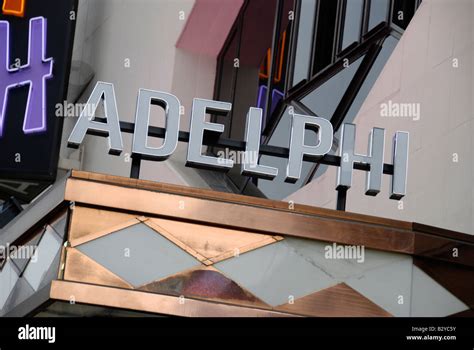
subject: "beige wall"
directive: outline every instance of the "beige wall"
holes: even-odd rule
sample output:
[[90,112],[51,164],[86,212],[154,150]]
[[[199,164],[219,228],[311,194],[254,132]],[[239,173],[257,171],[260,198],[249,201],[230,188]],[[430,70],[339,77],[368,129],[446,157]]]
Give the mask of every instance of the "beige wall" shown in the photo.
[[[176,49],[175,45],[193,8],[194,0],[80,0],[73,60],[80,60],[91,66],[95,74],[94,80],[90,85],[79,102],[85,102],[96,82],[103,81],[114,83],[120,120],[134,122],[137,95],[140,88],[145,88],[175,93],[185,108],[186,113],[182,116],[181,130],[189,129],[189,115],[192,97],[212,98],[215,72],[215,59],[187,53],[180,49]],[[66,149],[65,145],[76,119],[70,117],[65,123],[62,146],[62,166],[80,168],[84,170],[125,176],[129,176],[130,164],[126,160],[131,151],[131,134],[123,134],[124,151],[120,157],[106,155],[107,139],[87,135],[81,151],[77,152]],[[142,162],[141,178],[146,179],[178,184],[206,187],[206,185],[193,169],[182,168],[176,169],[184,158],[183,144],[179,146],[179,151],[166,162]],[[152,125],[163,126],[163,112],[157,108],[152,112]],[[161,140],[151,140],[151,145],[159,145]],[[78,161],[72,163],[68,158]],[[184,20],[179,19],[184,13]],[[130,67],[125,66],[129,61]]]

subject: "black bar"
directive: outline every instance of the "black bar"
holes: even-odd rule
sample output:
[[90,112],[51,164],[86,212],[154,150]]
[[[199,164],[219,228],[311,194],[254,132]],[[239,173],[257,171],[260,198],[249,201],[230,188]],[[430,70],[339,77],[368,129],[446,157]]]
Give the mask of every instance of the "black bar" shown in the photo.
[[347,188],[342,188],[344,189],[338,189],[337,192],[338,192],[337,199],[337,205],[336,209],[340,211],[345,211],[346,209],[347,190]]
[[[208,146],[214,146],[220,148],[227,148],[238,151],[245,151],[245,141],[242,141],[218,137],[213,133],[204,133],[203,145]],[[259,154],[273,157],[284,158],[288,158],[289,154],[289,148],[269,145],[261,145]],[[339,156],[327,154],[318,160],[304,158],[305,161],[310,161],[331,166],[340,166],[341,161]],[[151,126],[149,126],[148,136],[164,139],[166,132],[166,128]],[[120,124],[121,131],[125,133],[134,133],[134,124],[129,122],[122,122]],[[189,132],[183,131],[179,131],[178,141],[188,143],[189,139]],[[354,169],[365,171],[370,171],[370,165],[368,164],[354,163]],[[389,164],[384,164],[383,169],[383,173],[389,175],[393,175],[393,165]],[[91,135],[105,137],[104,133],[95,131],[89,129],[87,133]],[[95,118],[94,120],[98,122],[106,122],[106,118]]]
[[343,122],[348,112],[367,77],[381,50],[382,45],[375,44],[369,48],[358,69],[338,105],[330,120],[333,125],[334,130],[338,130],[340,126]]
[[[474,342],[474,329],[471,317],[436,318],[432,317],[421,318],[395,317],[380,318],[372,317],[355,318],[351,317],[321,317],[307,318],[299,317],[277,318],[202,318],[156,317],[86,317],[8,318],[2,317],[0,321],[0,343],[3,349],[12,349],[71,348],[71,344],[88,348],[95,343],[106,343],[108,348],[122,348],[126,347],[136,348],[140,341],[149,343],[160,344],[165,337],[172,341],[178,339],[180,343],[187,337],[191,344],[198,337],[207,336],[227,336],[233,339],[252,336],[262,337],[283,342],[282,337],[295,337],[296,342],[294,348],[304,347],[308,345],[308,338],[314,344],[337,344],[337,348],[355,348],[374,349],[387,348],[408,349],[471,349]],[[55,344],[49,344],[47,340],[19,340],[19,328],[27,325],[31,327],[55,327]],[[422,340],[425,335],[434,336],[456,336],[450,340]],[[441,327],[449,330],[441,331]],[[414,338],[420,336],[419,341]]]
[[135,156],[132,156],[132,163],[130,173],[130,178],[137,179],[139,179],[141,162],[141,157],[137,155],[133,155]]

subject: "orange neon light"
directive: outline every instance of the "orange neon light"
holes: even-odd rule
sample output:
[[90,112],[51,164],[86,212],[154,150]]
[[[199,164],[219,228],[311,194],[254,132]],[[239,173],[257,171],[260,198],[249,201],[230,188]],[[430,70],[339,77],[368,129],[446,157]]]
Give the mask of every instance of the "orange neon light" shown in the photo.
[[[284,57],[286,40],[286,31],[284,31],[281,39],[279,51],[279,55],[277,57],[277,62],[278,68],[273,81],[277,83],[281,81],[283,66]],[[265,61],[260,70],[259,78],[263,79],[267,79],[271,73],[269,72],[271,61],[271,49],[268,49],[265,58],[267,62],[265,67]]]
[[19,17],[24,17],[25,9],[25,1],[27,0],[4,0],[2,8],[2,13],[6,15],[11,15]]

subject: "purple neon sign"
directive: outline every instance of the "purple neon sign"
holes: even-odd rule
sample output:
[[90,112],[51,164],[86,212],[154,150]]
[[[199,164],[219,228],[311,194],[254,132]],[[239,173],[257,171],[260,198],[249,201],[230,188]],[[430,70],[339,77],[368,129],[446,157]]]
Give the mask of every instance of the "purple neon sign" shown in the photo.
[[0,137],[3,136],[3,130],[8,99],[9,90],[29,85],[29,90],[23,125],[23,130],[24,134],[40,133],[46,130],[46,80],[52,77],[53,62],[52,58],[45,59],[46,51],[46,37],[47,29],[46,20],[43,16],[30,19],[29,28],[29,37],[28,60],[26,64],[19,67],[10,68],[10,29],[8,21],[0,21],[0,128]]

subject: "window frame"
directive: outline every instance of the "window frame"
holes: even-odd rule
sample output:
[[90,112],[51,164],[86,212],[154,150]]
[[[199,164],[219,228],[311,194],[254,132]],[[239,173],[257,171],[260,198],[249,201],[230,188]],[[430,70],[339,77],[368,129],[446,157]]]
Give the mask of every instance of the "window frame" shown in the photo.
[[[349,110],[380,52],[384,41],[390,36],[400,39],[404,29],[393,23],[393,15],[395,0],[390,0],[386,16],[386,20],[381,22],[368,32],[371,0],[364,0],[359,39],[340,51],[346,6],[348,0],[332,0],[338,2],[334,35],[331,63],[318,72],[313,72],[319,15],[321,0],[316,0],[315,13],[313,24],[310,54],[310,63],[308,67],[307,78],[293,86],[300,15],[302,4],[302,0],[293,0],[294,19],[290,21],[291,33],[289,40],[285,78],[284,98],[278,104],[274,111],[270,115],[271,99],[271,94],[273,79],[268,79],[267,86],[266,106],[264,118],[267,122],[262,131],[262,143],[267,145],[284,112],[288,107],[292,107],[300,113],[318,116],[300,101],[301,99],[319,87],[345,68],[344,64],[347,60],[351,63],[365,55],[361,63],[339,102],[333,115],[327,117],[333,125],[335,133],[340,128]],[[243,16],[250,0],[246,0],[231,31],[218,57],[216,80],[214,95],[217,99],[221,88],[220,82],[223,62],[222,58],[229,46],[235,34],[241,36],[243,23]],[[279,44],[284,2],[286,0],[277,0],[272,43],[272,57],[270,71],[272,77],[275,72],[275,66],[277,51]],[[248,185],[256,187],[251,189],[251,193],[260,192],[256,185],[258,180],[248,176],[241,187],[234,182],[239,189],[240,193],[246,193]],[[306,179],[303,186],[311,181],[320,165],[316,162]],[[233,74],[232,105],[235,101],[235,86],[237,72]],[[422,0],[414,0],[415,14]],[[237,53],[240,54],[240,41],[239,39]]]

